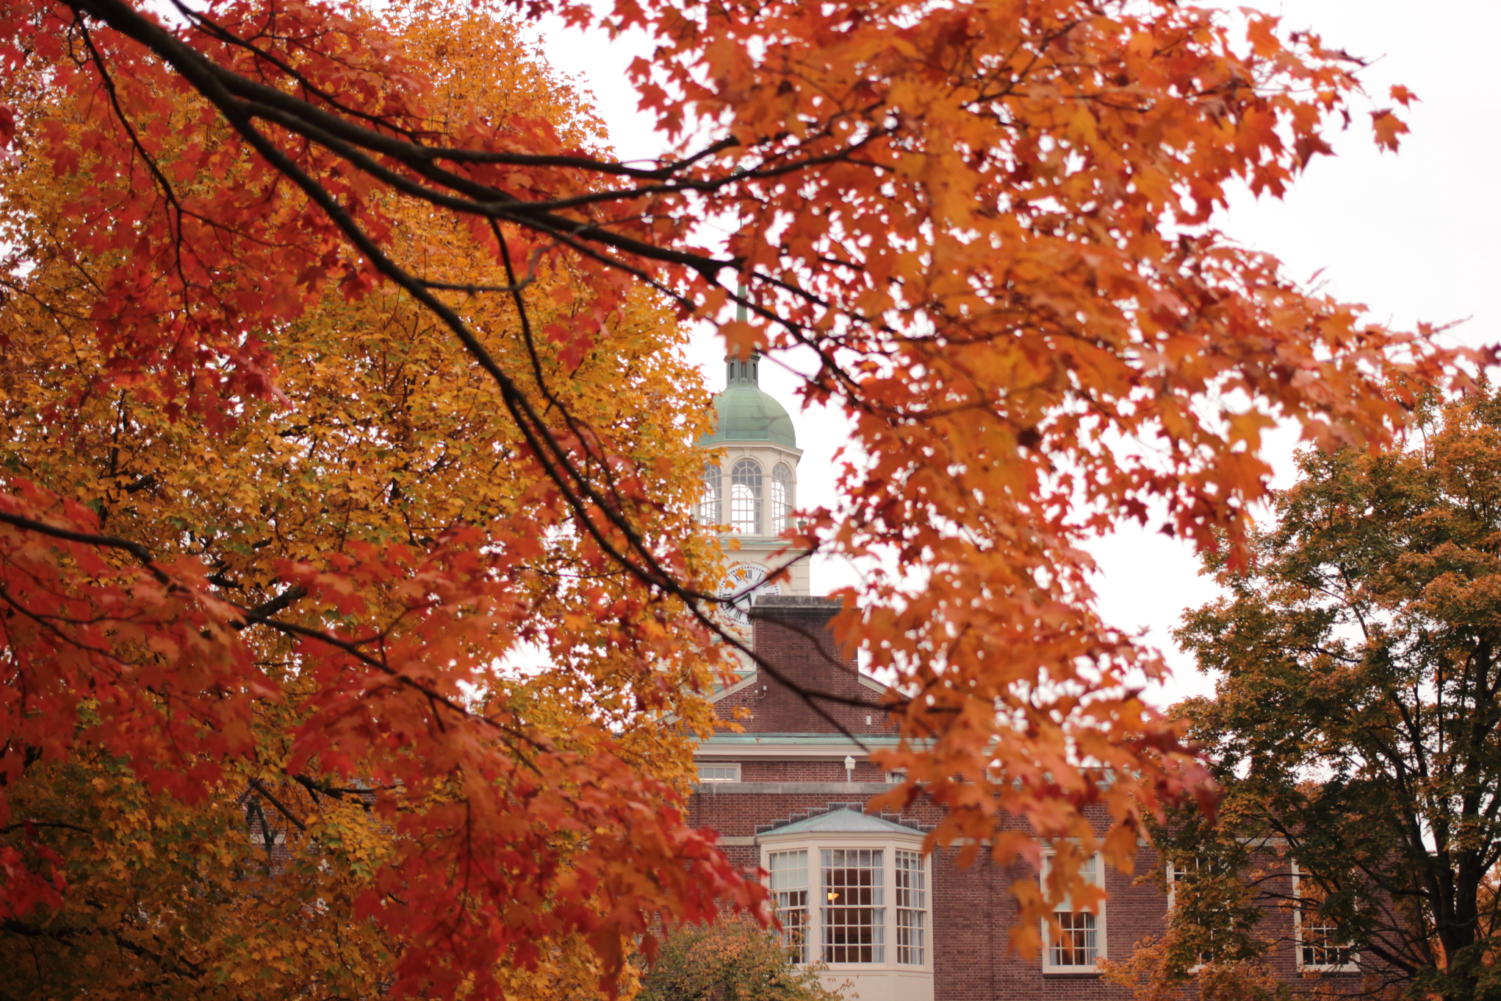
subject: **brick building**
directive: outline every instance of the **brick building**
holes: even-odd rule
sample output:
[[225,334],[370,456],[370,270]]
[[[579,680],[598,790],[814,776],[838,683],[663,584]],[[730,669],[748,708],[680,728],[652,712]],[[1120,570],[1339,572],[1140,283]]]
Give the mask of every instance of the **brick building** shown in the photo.
[[[1019,865],[1001,866],[983,860],[961,870],[950,853],[921,854],[923,835],[938,821],[935,805],[919,800],[902,814],[868,814],[865,803],[888,788],[889,777],[868,758],[868,751],[895,742],[893,731],[880,707],[883,685],[859,672],[852,652],[840,649],[828,627],[839,603],[809,594],[806,561],[792,562],[791,572],[776,573],[791,558],[778,538],[795,504],[797,450],[794,428],[783,407],[757,387],[755,359],[729,363],[729,387],[717,400],[719,426],[702,443],[709,451],[700,517],[736,538],[722,593],[736,599],[736,619],[758,655],[799,691],[748,664],[737,680],[714,697],[722,719],[737,719],[739,732],[721,731],[700,745],[693,821],[717,830],[729,858],[746,868],[764,870],[788,945],[806,962],[822,962],[833,984],[848,983],[860,1001],[1074,1001],[1126,997],[1127,992],[1100,977],[1100,959],[1125,959],[1139,939],[1162,933],[1169,900],[1161,884],[1092,863],[1109,897],[1098,914],[1060,908],[1058,932],[1045,927],[1042,956],[1018,957],[1008,947],[1008,930],[1017,918],[1011,885],[1040,875]],[[1275,967],[1287,977],[1343,971],[1349,952],[1330,945],[1332,929],[1300,929],[1289,908],[1268,910],[1266,932],[1286,944],[1273,955]],[[1289,873],[1266,884],[1273,897],[1294,898],[1293,876]],[[1154,870],[1156,861],[1144,846],[1137,857],[1136,873]]]
[[[960,869],[951,853],[922,856],[922,836],[938,821],[935,805],[920,800],[902,813],[869,814],[865,803],[887,789],[888,776],[868,758],[868,751],[895,740],[879,706],[882,688],[839,651],[827,626],[839,605],[830,599],[798,595],[758,597],[749,615],[755,651],[803,692],[830,693],[842,701],[819,704],[761,672],[750,671],[716,697],[723,718],[737,717],[741,732],[721,732],[699,745],[699,780],[693,804],[693,822],[719,831],[727,855],[742,867],[765,870],[788,944],[807,961],[827,965],[831,984],[849,982],[860,1001],[1078,1001],[1127,998],[1127,992],[1100,977],[1099,959],[1127,959],[1136,941],[1162,933],[1170,899],[1160,883],[1095,863],[1092,871],[1109,895],[1099,914],[1058,910],[1059,933],[1045,927],[1042,956],[1018,956],[1008,948],[1008,930],[1017,918],[1011,885],[1040,875],[1021,865],[999,866],[984,859]],[[1272,954],[1272,967],[1302,990],[1347,993],[1362,987],[1335,929],[1301,925],[1285,903],[1297,896],[1295,876],[1285,868],[1262,883],[1268,906],[1263,932],[1280,945]],[[1151,849],[1143,845],[1134,864],[1137,875],[1158,868]],[[867,710],[841,700],[865,702]]]
[[766,674],[753,671],[718,696],[722,717],[741,708],[743,733],[719,733],[701,745],[694,822],[716,829],[732,861],[768,872],[775,905],[789,942],[806,960],[824,962],[834,983],[850,981],[861,1001],[989,1001],[1000,998],[1077,999],[1121,995],[1101,982],[1095,967],[1096,955],[1125,955],[1135,939],[1160,930],[1164,906],[1161,892],[1111,870],[1101,874],[1111,895],[1101,916],[1080,914],[1070,942],[1053,943],[1043,961],[1018,957],[1008,950],[1007,931],[1016,914],[1010,885],[1030,872],[980,863],[961,871],[948,853],[926,858],[920,851],[923,835],[937,819],[933,806],[920,801],[904,814],[867,814],[863,804],[887,788],[887,778],[866,752],[894,740],[879,706],[881,686],[859,674],[852,659],[839,654],[827,627],[838,603],[817,597],[777,595],[759,598],[751,613],[755,650],[801,689],[867,701],[870,711],[838,702],[822,706],[860,742],[843,735],[806,700]]

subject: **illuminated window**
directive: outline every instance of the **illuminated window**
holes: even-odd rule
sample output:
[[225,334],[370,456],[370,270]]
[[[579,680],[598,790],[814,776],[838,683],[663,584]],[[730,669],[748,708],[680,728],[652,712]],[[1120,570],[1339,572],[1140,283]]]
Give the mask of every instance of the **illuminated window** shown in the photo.
[[794,504],[792,477],[790,469],[784,464],[778,463],[773,469],[771,496],[772,534],[779,534],[792,528],[792,512]]
[[827,963],[884,963],[884,906],[883,851],[879,849],[822,849],[820,854],[824,903],[821,916],[822,938],[821,960]]
[[722,517],[720,499],[721,483],[721,471],[719,465],[710,463],[705,466],[703,474],[703,488],[696,510],[696,518],[701,524],[708,525],[720,524]]
[[753,459],[741,458],[733,467],[731,477],[731,501],[730,522],[732,530],[737,533],[751,535],[760,534],[762,517],[762,472],[760,467]]
[[[1095,972],[1097,960],[1104,956],[1105,913],[1103,903],[1096,904],[1093,910],[1076,907],[1071,899],[1066,898],[1055,905],[1052,922],[1045,921],[1043,928],[1045,944],[1043,962],[1044,972]],[[1089,884],[1103,888],[1103,865],[1097,853],[1085,861],[1081,868],[1081,877]],[[1052,852],[1045,854],[1041,878],[1045,881],[1051,868]]]
[[847,809],[837,809],[757,835],[762,844],[762,864],[769,874],[770,899],[788,946],[798,962],[824,963],[852,982],[859,997],[932,997],[930,984],[915,994],[891,993],[896,976],[908,991],[932,976],[933,952],[929,939],[932,877],[929,860],[921,853],[922,831]]

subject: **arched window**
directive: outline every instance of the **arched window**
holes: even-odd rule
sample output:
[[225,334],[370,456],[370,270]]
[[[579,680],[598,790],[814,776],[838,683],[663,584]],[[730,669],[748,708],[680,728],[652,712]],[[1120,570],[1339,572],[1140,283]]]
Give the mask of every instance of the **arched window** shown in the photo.
[[771,494],[772,534],[779,534],[792,528],[792,520],[791,516],[794,504],[792,477],[790,469],[784,464],[778,463],[773,470]]
[[715,525],[720,523],[722,518],[720,499],[721,482],[721,469],[716,463],[709,463],[704,466],[703,479],[703,489],[696,510],[696,519],[703,525]]
[[760,533],[762,521],[762,472],[760,467],[753,459],[743,458],[735,463],[731,474],[730,523],[735,533],[754,535]]

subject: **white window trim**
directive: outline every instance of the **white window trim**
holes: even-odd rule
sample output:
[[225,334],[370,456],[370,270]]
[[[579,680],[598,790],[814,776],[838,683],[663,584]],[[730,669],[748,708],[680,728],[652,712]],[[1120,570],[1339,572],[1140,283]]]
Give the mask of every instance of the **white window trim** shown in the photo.
[[[765,534],[766,498],[764,466],[755,458],[747,454],[735,459],[730,468],[728,499],[729,524],[733,535],[760,536]],[[748,521],[743,515],[741,510],[747,500],[750,508]],[[739,497],[737,488],[742,488],[749,494],[748,498]]]
[[[1169,912],[1176,906],[1176,887],[1180,874],[1178,865],[1172,858],[1166,861],[1165,874],[1167,885],[1167,908]],[[1200,953],[1201,961],[1192,965],[1187,969],[1190,974],[1199,973],[1207,963],[1203,960],[1204,953]],[[1195,872],[1201,871],[1204,867],[1200,856],[1194,855]],[[1186,868],[1183,872],[1187,872]]]
[[1294,863],[1291,867],[1291,874],[1294,905],[1293,911],[1294,951],[1295,968],[1300,972],[1313,973],[1346,973],[1359,972],[1359,954],[1352,943],[1347,940],[1347,944],[1331,947],[1348,949],[1350,960],[1342,964],[1327,964],[1305,963],[1303,958],[1302,897],[1300,889],[1300,876],[1299,867]]
[[1176,905],[1176,886],[1178,881],[1187,871],[1186,869],[1180,870],[1178,863],[1169,858],[1165,864],[1166,896],[1167,910],[1172,911]]
[[[1096,947],[1095,962],[1085,965],[1055,965],[1051,959],[1054,933],[1053,922],[1046,917],[1041,922],[1043,948],[1042,953],[1042,972],[1046,974],[1086,974],[1099,972],[1098,960],[1108,959],[1107,942],[1107,908],[1105,900],[1101,900],[1094,910]],[[1045,883],[1050,871],[1054,850],[1044,849],[1039,878],[1040,883]],[[1102,856],[1097,852],[1093,857],[1096,875],[1096,885],[1103,889],[1105,877],[1105,864]],[[1074,912],[1067,899],[1054,906],[1053,913]]]
[[[703,784],[741,782],[741,762],[735,761],[733,762],[700,762],[696,764],[697,776],[697,782]],[[703,773],[706,768],[721,769],[728,769],[732,770],[732,775],[721,777],[706,777]]]
[[793,528],[793,512],[795,508],[794,489],[794,478],[790,467],[784,462],[779,461],[774,464],[771,476],[771,509],[772,535],[779,535]]
[[[761,835],[757,839],[761,849],[761,868],[769,873],[771,853],[794,850],[808,851],[809,909],[806,930],[809,960],[833,972],[851,975],[866,973],[932,973],[935,948],[933,929],[934,897],[931,857],[922,851],[923,835],[915,832],[911,837],[892,832],[868,832],[841,834],[832,832],[815,834]],[[882,849],[883,962],[877,963],[834,963],[821,961],[823,890],[821,856],[822,849]],[[922,868],[926,897],[922,964],[897,963],[897,907],[895,854],[897,850],[917,852],[922,858]]]
[[719,463],[711,460],[705,464],[702,480],[702,492],[695,506],[695,515],[700,524],[713,527],[723,524],[723,487],[724,473]]

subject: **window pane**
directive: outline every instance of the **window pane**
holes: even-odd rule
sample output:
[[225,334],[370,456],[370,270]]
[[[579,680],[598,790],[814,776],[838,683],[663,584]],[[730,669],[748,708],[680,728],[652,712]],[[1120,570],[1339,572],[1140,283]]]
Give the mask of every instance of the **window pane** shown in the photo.
[[791,516],[794,503],[792,491],[792,479],[790,470],[786,465],[778,463],[774,468],[772,483],[772,534],[778,534],[791,528]]
[[[1102,919],[1100,915],[1079,909],[1069,898],[1056,904],[1053,914],[1057,927],[1045,926],[1047,935],[1046,966],[1052,968],[1094,969],[1099,953],[1099,942]],[[1103,887],[1103,866],[1101,857],[1095,853],[1080,864],[1080,875],[1087,883]],[[1051,871],[1053,856],[1050,852],[1045,855],[1041,877],[1045,880]]]
[[807,962],[808,887],[806,850],[771,853],[769,857],[770,887],[775,914],[782,927],[782,936],[795,962]]
[[703,475],[703,488],[696,511],[696,518],[701,524],[710,525],[720,524],[722,517],[720,506],[721,470],[716,464],[706,464]]
[[824,902],[822,909],[822,961],[832,963],[880,963],[884,961],[884,912],[882,864],[882,849],[822,849],[821,855]]
[[1169,862],[1167,872],[1168,906],[1174,909],[1183,908],[1196,924],[1196,932],[1207,945],[1197,953],[1200,963],[1210,963],[1215,960],[1218,949],[1216,940],[1222,937],[1223,931],[1213,913],[1206,913],[1201,878],[1207,879],[1215,875],[1213,867],[1197,854],[1183,859],[1174,859]]
[[1355,961],[1355,951],[1336,918],[1319,912],[1324,895],[1316,882],[1299,874],[1295,868],[1294,875],[1298,912],[1297,919],[1298,958],[1301,967],[1313,969],[1336,969],[1352,965]]
[[740,764],[736,763],[702,764],[697,765],[698,781],[703,782],[740,782]]
[[762,473],[758,464],[753,460],[745,458],[736,462],[731,474],[731,502],[730,523],[733,531],[742,534],[759,534],[762,517]]
[[895,854],[897,925],[897,963],[919,965],[924,962],[927,895],[922,857],[919,853],[899,850]]
[[1342,967],[1352,963],[1352,948],[1344,941],[1337,923],[1306,911],[1302,914],[1301,935],[1301,959],[1303,967]]
[[1050,947],[1050,965],[1056,967],[1093,967],[1098,954],[1096,916],[1086,912],[1058,911],[1054,915],[1060,929]]

